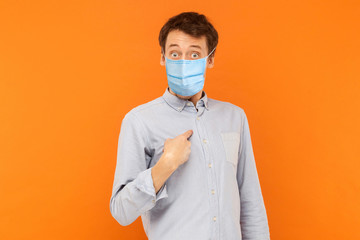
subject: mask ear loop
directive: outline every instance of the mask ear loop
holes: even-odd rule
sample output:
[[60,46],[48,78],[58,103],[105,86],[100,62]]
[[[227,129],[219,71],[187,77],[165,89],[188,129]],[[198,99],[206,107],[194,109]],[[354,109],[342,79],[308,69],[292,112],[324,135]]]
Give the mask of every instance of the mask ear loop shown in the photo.
[[208,54],[206,58],[208,58],[213,52],[216,48],[215,46],[214,49]]

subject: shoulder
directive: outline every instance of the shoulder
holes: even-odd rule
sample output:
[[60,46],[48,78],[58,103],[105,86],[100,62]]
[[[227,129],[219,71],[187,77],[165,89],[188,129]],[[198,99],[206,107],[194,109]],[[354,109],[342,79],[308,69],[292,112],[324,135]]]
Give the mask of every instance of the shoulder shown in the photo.
[[241,107],[233,103],[225,101],[218,100],[216,99],[208,98],[208,102],[209,108],[213,108],[219,110],[223,109],[221,110],[228,112],[235,112],[241,115],[245,115],[245,110]]
[[158,98],[152,100],[139,105],[133,108],[125,114],[125,117],[132,116],[130,117],[135,118],[139,120],[145,117],[146,117],[147,114],[150,113],[159,107],[162,107],[164,103],[164,101],[162,97],[158,97]]

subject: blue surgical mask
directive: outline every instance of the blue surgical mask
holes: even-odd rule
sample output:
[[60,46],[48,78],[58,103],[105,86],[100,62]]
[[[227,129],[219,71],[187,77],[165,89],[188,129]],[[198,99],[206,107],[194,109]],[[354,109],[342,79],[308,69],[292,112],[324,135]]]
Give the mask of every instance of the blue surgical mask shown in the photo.
[[166,72],[169,86],[173,92],[179,95],[184,96],[192,96],[199,92],[203,88],[205,79],[204,76],[206,65],[207,58],[212,54],[216,47],[205,57],[200,59],[192,60],[176,60],[168,59],[164,53],[166,64]]

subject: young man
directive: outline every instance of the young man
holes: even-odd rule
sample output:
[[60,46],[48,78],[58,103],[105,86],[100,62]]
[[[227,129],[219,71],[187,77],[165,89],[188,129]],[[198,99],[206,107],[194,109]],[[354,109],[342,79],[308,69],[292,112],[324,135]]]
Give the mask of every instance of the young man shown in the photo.
[[262,195],[252,147],[248,121],[243,109],[233,104],[209,98],[203,89],[206,69],[214,66],[214,51],[218,42],[218,33],[204,15],[193,12],[185,12],[169,19],[160,31],[159,40],[162,52],[160,63],[166,67],[168,86],[162,96],[136,107],[127,113],[122,121],[118,144],[118,154],[110,206],[112,216],[123,226],[129,225],[140,216],[147,236],[151,240],[206,240],[210,239],[225,240],[270,240],[267,216]]

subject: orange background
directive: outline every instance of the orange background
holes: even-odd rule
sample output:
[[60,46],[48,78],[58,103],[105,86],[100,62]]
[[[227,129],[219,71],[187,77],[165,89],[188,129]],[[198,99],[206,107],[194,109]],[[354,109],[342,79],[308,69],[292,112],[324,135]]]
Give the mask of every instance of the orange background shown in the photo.
[[204,89],[210,98],[231,102],[243,108],[248,115],[256,162],[268,216],[271,238],[275,240],[360,239],[360,178],[359,174],[360,96],[360,45],[360,1],[268,1],[104,1],[1,1],[0,3],[0,165],[0,239],[146,239],[140,217],[131,225],[122,227],[111,216],[109,206],[116,162],[118,136],[123,115],[136,106],[161,96],[167,85],[165,70],[160,64],[160,48],[158,44],[158,32],[168,18],[183,11],[197,11],[207,15],[218,31],[220,37],[215,59],[215,67],[208,70]]

